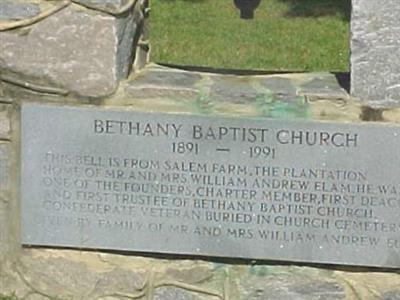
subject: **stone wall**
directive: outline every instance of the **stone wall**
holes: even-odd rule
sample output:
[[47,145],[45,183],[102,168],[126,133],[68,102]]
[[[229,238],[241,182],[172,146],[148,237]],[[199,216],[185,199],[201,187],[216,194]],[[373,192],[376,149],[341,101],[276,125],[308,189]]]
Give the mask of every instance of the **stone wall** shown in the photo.
[[[115,92],[120,80],[127,77],[132,68],[136,70],[145,64],[147,60],[145,45],[147,41],[146,24],[147,6],[146,1],[82,1],[60,1],[51,7],[45,7],[46,2],[32,3],[15,3],[7,1],[2,5],[9,9],[3,9],[3,28],[11,30],[5,30],[0,33],[0,61],[1,77],[4,81],[19,85],[34,91],[60,95],[72,95],[85,98],[98,98],[108,96]],[[16,18],[11,14],[19,12],[22,16],[26,11],[38,13],[30,19],[23,20],[28,24],[31,20],[31,26],[27,26],[19,21],[6,20],[10,14],[9,18]],[[40,21],[34,22],[38,17]]]
[[353,8],[351,26],[351,84],[352,94],[356,97],[370,105],[383,107],[386,106],[399,106],[400,100],[400,11],[398,0],[352,0]]
[[13,159],[11,139],[11,111],[12,107],[11,104],[3,103],[0,106],[0,261],[4,260],[11,244],[10,237],[10,221],[9,216],[12,199],[12,179],[13,177],[11,168],[13,164]]
[[[352,99],[340,86],[334,75],[326,73],[312,74],[288,74],[256,76],[219,75],[170,69],[151,64],[139,72],[146,65],[148,51],[146,19],[147,5],[146,1],[109,0],[50,1],[0,1],[0,28],[10,28],[0,32],[0,202],[0,294],[9,295],[14,293],[22,299],[148,299],[211,299],[229,300],[270,299],[338,299],[393,300],[400,299],[400,278],[396,271],[375,269],[235,260],[212,259],[99,251],[87,251],[80,249],[62,249],[21,246],[19,239],[19,189],[20,105],[25,102],[34,102],[121,108],[134,111],[152,111],[219,116],[224,115],[247,117],[292,118],[307,120],[329,120],[358,123],[371,120],[386,123],[400,123],[400,109],[371,109]],[[48,16],[34,20],[43,13]]]

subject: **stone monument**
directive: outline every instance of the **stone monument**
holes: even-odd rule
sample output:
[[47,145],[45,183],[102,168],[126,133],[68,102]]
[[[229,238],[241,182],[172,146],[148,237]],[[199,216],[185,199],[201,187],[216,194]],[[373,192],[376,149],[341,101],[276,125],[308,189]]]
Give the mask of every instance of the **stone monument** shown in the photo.
[[351,44],[352,55],[351,58],[351,84],[352,94],[356,97],[365,101],[370,105],[382,107],[389,106],[398,107],[400,99],[400,74],[399,69],[400,41],[399,20],[400,8],[398,4],[395,0],[380,1],[374,0],[368,1],[352,0],[353,10],[351,26],[352,37]]
[[5,1],[0,3],[0,296],[14,294],[22,299],[308,299],[400,299],[400,285],[400,225],[398,218],[400,207],[399,159],[400,117],[399,76],[400,72],[398,6],[395,0],[353,1],[351,76],[351,94],[341,87],[334,75],[329,73],[302,73],[259,75],[242,75],[206,73],[164,67],[149,62],[148,22],[149,3],[145,0],[80,0],[50,1],[29,0]]

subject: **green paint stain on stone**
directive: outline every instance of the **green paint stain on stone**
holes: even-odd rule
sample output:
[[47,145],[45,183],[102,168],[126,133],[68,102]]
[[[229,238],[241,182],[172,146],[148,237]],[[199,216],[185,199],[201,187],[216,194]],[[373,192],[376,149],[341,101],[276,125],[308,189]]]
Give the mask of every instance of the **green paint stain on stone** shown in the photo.
[[309,109],[304,97],[298,96],[286,101],[279,100],[275,96],[271,91],[266,90],[265,94],[256,98],[256,105],[262,116],[271,118],[286,119],[300,118],[301,119],[309,119],[310,115]]
[[273,275],[282,273],[282,268],[278,266],[257,265],[256,265],[252,265],[248,270],[249,274],[255,276],[259,277],[263,277]]
[[194,101],[190,102],[189,107],[192,112],[197,114],[212,115],[214,112],[214,104],[212,100],[208,97],[208,94],[204,91],[200,91],[198,95]]

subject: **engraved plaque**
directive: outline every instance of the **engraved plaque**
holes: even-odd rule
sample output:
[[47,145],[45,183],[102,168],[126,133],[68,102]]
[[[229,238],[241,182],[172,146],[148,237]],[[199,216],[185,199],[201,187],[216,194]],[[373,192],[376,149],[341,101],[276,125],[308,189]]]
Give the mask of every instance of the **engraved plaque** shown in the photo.
[[48,105],[27,104],[22,107],[22,240],[24,245],[40,245],[229,257],[373,266],[400,267],[400,127],[373,124],[350,124],[213,117],[143,113],[94,108],[59,107]]

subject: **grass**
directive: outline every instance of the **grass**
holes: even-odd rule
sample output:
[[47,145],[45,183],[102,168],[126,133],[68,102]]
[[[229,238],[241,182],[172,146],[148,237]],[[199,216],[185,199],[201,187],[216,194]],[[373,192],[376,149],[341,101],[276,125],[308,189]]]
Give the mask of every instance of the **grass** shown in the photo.
[[20,300],[15,296],[4,296],[0,295],[0,300]]
[[239,12],[235,7],[232,0],[151,0],[151,7],[150,28],[152,48],[151,61],[175,64],[226,68],[272,70],[291,70],[314,71],[320,70],[341,71],[348,71],[349,51],[349,28],[350,0],[263,0],[255,13],[255,18],[251,20],[243,20],[239,18]]

